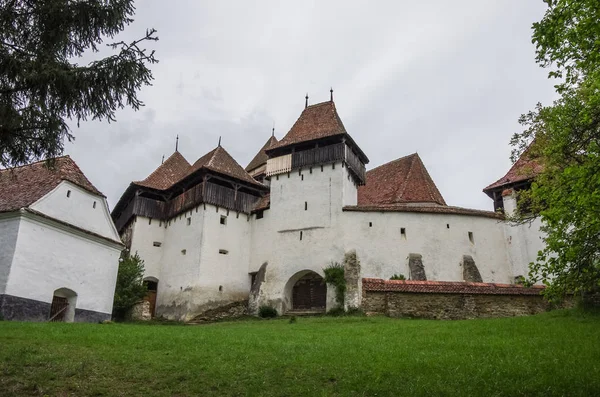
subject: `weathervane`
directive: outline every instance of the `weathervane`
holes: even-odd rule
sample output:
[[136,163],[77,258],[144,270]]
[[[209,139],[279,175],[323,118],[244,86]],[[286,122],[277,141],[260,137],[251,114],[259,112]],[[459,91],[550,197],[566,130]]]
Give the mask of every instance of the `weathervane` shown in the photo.
[[331,86],[330,91],[330,101],[333,102],[333,89]]
[[308,106],[308,101],[309,97],[307,92],[306,94],[305,99],[305,108],[309,107]]
[[177,153],[178,149],[178,142],[179,138],[177,134],[176,139],[176,149],[175,149]]

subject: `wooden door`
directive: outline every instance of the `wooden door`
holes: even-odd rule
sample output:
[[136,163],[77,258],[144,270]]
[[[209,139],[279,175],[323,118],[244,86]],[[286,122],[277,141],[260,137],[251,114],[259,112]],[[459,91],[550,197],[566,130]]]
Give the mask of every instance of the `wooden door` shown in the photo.
[[294,310],[321,310],[325,309],[326,303],[326,286],[322,277],[315,273],[311,273],[301,278],[294,286],[292,292],[292,305]]
[[69,303],[68,305],[68,299],[64,297],[53,296],[50,313],[50,321],[55,322],[65,322],[66,311],[68,310]]
[[154,318],[155,314],[156,300],[157,291],[152,291],[148,290],[146,295],[144,299],[145,300],[149,302],[150,306],[150,312],[152,317]]

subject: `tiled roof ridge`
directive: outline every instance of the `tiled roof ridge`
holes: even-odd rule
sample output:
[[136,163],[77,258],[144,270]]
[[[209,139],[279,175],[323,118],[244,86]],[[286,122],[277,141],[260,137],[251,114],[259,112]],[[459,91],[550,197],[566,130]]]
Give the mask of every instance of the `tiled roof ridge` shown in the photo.
[[429,191],[430,196],[433,202],[438,202],[436,198],[434,193],[438,193],[440,197],[442,202],[437,204],[443,205],[447,205],[441,193],[435,184],[423,162],[418,153],[414,153],[416,154],[416,158],[420,163],[421,167],[421,171],[424,175],[424,179]]
[[0,173],[5,171],[9,171],[31,166],[44,162],[51,160],[57,160],[67,158],[71,160],[72,160],[70,156],[71,155],[64,155],[56,157],[47,159],[45,159],[39,160],[34,162],[17,166],[0,169]]
[[408,181],[410,180],[413,168],[414,168],[415,158],[419,156],[418,155],[417,153],[414,153],[414,155],[411,159],[411,163],[409,167],[409,169],[407,173],[405,182],[403,185],[402,191],[399,196],[401,199],[404,198],[404,194],[408,185]]
[[263,146],[259,150],[245,168],[246,171],[250,171],[257,168],[266,163],[268,159],[268,154],[267,156],[266,151],[273,143],[273,142],[277,143],[278,142],[277,138],[272,134]]
[[385,166],[404,160],[412,156],[413,156],[417,155],[416,151],[415,153],[409,154],[394,160],[389,161],[371,169],[367,170],[367,172],[370,172],[382,167]]
[[82,184],[77,181],[73,180],[67,176],[61,175],[61,180],[65,180],[70,182],[90,192],[101,196],[105,198],[107,197],[96,188],[86,176],[74,160],[68,155],[59,157],[62,159],[66,159],[72,163],[72,164],[83,178],[93,189],[90,188]]
[[178,154],[184,160],[185,160],[188,165],[191,166],[191,164],[185,158],[181,153],[176,150],[166,159],[151,173],[143,180],[134,182],[134,183],[138,182],[142,182],[147,180],[158,173],[162,166],[170,160],[176,155]]
[[[191,171],[179,180],[182,180],[202,168],[208,169],[251,184],[258,186],[264,187],[264,185],[254,179],[227,151],[227,150],[220,145],[217,146],[217,147],[198,159],[192,166]],[[227,169],[228,164],[216,164],[219,158],[228,162],[232,169]]]
[[450,214],[474,216],[481,216],[493,218],[500,220],[504,220],[504,214],[490,211],[466,208],[462,207],[443,205],[433,205],[429,206],[415,205],[411,205],[406,203],[386,204],[376,204],[345,206],[341,209],[344,211],[367,212],[405,212],[428,213]]
[[367,291],[392,292],[427,293],[474,294],[527,295],[539,295],[545,287],[542,285],[536,285],[529,287],[516,284],[467,282],[463,281],[437,281],[397,280],[386,280],[375,278],[362,278],[363,290]]
[[329,101],[325,101],[309,105],[308,105],[305,109],[317,107],[322,106],[329,104],[333,104],[334,108],[335,106],[335,102],[328,100]]

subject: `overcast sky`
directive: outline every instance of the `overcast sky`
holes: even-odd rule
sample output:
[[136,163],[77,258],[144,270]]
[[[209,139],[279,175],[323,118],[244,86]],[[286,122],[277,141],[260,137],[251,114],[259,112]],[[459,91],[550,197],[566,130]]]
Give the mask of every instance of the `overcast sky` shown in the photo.
[[554,97],[552,82],[546,78],[547,72],[536,65],[530,25],[541,18],[546,7],[541,0],[533,0],[313,1],[179,1],[147,0],[138,2],[134,23],[127,27],[122,37],[130,40],[141,36],[147,28],[157,28],[160,41],[146,46],[155,49],[159,64],[152,66],[155,79],[153,86],[144,88],[140,95],[146,106],[139,111],[119,110],[115,123],[85,122],[72,128],[77,140],[66,144],[66,152],[72,156],[95,186],[108,197],[111,209],[132,180],[142,180],[160,164],[163,154],[168,157],[174,151],[176,134],[180,134],[179,150],[191,163],[215,147],[222,135],[222,145],[244,168],[269,137],[274,123],[277,138],[282,139],[303,110],[305,93],[309,92],[309,104],[328,100],[330,86],[334,89],[334,101],[347,130],[370,159],[368,169],[417,151],[449,205],[492,210],[492,202],[481,190],[505,174],[510,166],[510,136],[520,130],[517,118],[540,102],[548,105]]

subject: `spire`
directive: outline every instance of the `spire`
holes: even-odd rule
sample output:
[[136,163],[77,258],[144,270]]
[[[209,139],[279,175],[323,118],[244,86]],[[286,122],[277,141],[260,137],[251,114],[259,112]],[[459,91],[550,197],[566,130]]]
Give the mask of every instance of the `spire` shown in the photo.
[[177,153],[178,149],[178,142],[179,138],[177,134],[176,139],[176,146],[175,150]]
[[333,102],[333,89],[331,86],[330,91],[330,101]]
[[221,136],[219,136],[218,145],[219,148],[221,145]]
[[309,100],[308,92],[305,97],[305,108],[309,107],[308,106],[308,98]]
[[165,157],[163,153],[161,163],[162,165],[164,162],[164,157]]
[[274,132],[275,130],[273,126],[272,131],[272,137],[274,137]]

